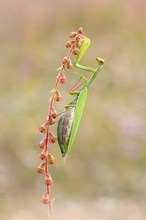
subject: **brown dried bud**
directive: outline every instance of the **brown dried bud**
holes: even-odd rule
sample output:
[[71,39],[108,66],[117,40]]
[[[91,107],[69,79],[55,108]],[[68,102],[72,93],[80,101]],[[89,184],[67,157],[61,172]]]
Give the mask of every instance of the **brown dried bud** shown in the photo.
[[56,119],[58,115],[58,114],[55,109],[52,108],[50,113],[50,117],[53,117],[51,118]]
[[48,124],[46,123],[42,124],[39,128],[39,130],[41,133],[45,133],[48,128]]
[[76,47],[79,48],[81,47],[82,43],[79,41],[76,42]]
[[45,192],[41,200],[42,203],[45,204],[46,204],[50,203],[50,198],[48,192]]
[[73,66],[70,59],[69,59],[67,63],[66,68],[72,70],[73,68]]
[[44,160],[47,156],[47,152],[44,150],[39,154],[39,158],[42,160]]
[[67,81],[67,80],[63,72],[62,71],[59,78],[59,82],[63,84]]
[[65,45],[67,49],[68,48],[71,48],[72,44],[72,41],[67,41]]
[[51,132],[49,132],[49,142],[53,144],[54,143],[58,140],[57,139],[53,133]]
[[55,122],[54,118],[50,116],[49,119],[49,124],[51,125],[55,123]]
[[53,183],[53,182],[52,178],[50,174],[49,174],[45,177],[44,184],[48,185],[52,185]]
[[64,64],[64,65],[68,62],[69,58],[70,57],[66,56],[62,59],[62,64]]
[[45,169],[45,162],[43,162],[36,168],[38,169],[36,169],[39,174],[43,174]]
[[79,51],[78,47],[77,49],[76,47],[72,52],[72,54],[77,55]]
[[77,34],[77,32],[70,32],[69,35],[70,38],[74,38]]
[[46,139],[44,138],[40,141],[39,146],[42,150],[45,146],[46,144]]
[[83,29],[84,28],[80,27],[77,32],[80,34],[83,34]]
[[56,159],[49,153],[48,154],[48,164],[53,165],[56,163]]
[[80,42],[81,41],[81,37],[80,36],[76,36],[76,42]]
[[58,90],[54,90],[54,95],[55,93],[54,100],[57,101],[61,101],[62,99],[62,97],[59,91]]

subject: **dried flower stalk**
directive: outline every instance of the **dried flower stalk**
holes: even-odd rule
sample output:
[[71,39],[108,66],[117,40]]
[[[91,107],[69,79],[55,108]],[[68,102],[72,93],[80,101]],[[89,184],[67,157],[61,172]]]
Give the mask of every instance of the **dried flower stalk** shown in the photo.
[[59,69],[58,68],[59,72],[56,78],[56,81],[52,90],[51,91],[52,95],[49,100],[49,106],[47,118],[45,122],[39,127],[39,131],[44,134],[44,138],[40,141],[39,146],[42,151],[39,155],[39,157],[42,161],[40,165],[37,168],[37,172],[40,174],[44,174],[45,180],[44,179],[44,183],[46,186],[46,190],[41,200],[43,204],[47,204],[49,205],[50,213],[50,219],[52,220],[53,219],[52,200],[50,192],[51,187],[53,183],[52,177],[51,176],[49,172],[49,165],[53,165],[56,163],[56,159],[51,154],[49,151],[49,147],[51,143],[52,144],[56,143],[57,138],[56,137],[51,131],[51,126],[55,123],[58,116],[58,112],[54,109],[53,105],[55,101],[58,102],[62,100],[62,97],[60,92],[58,89],[58,85],[66,83],[67,80],[65,74],[67,71],[72,70],[74,68],[71,61],[71,55],[77,55],[80,48],[82,44],[83,36],[83,30],[84,29],[80,28],[75,32],[70,32],[69,36],[70,40],[66,42],[66,48],[68,48],[68,53],[62,60],[61,65]]

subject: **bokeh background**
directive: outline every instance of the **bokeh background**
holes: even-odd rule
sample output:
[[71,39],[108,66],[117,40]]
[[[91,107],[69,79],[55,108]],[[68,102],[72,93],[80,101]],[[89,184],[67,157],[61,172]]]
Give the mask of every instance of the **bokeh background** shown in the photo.
[[[54,182],[51,195],[55,197],[54,208],[54,220],[61,220],[89,219],[94,220],[146,220],[146,150],[145,146],[146,140],[146,66],[145,62],[146,40],[146,12],[146,0],[128,0],[89,0],[60,1],[54,0],[5,0],[0,2],[0,68],[1,112],[0,175],[0,220],[31,220],[48,219],[48,207],[41,204],[40,199],[44,191],[43,177],[35,172],[36,168],[40,161],[38,157],[39,152],[38,143],[43,136],[37,131],[39,126],[46,118],[50,91],[53,86],[62,57],[66,55],[67,50],[64,45],[68,38],[68,33],[82,26],[86,34],[92,41],[90,48],[82,60],[82,64],[96,67],[95,57],[99,56],[103,58],[108,57],[101,74],[89,91],[84,113],[72,151],[64,165],[57,144],[50,150],[57,160],[57,164],[50,169]],[[68,94],[68,90],[76,79],[74,75],[67,75],[69,83],[59,88],[64,98],[62,102],[56,105],[58,112],[62,112],[66,103],[71,100]]]

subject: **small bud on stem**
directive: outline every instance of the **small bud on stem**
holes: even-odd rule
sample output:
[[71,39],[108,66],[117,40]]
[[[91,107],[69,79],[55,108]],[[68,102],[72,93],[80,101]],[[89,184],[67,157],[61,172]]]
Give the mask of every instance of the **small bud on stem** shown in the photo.
[[71,48],[72,44],[72,41],[67,41],[65,46],[67,47],[65,48]]
[[53,183],[53,182],[52,178],[50,174],[48,174],[45,178],[44,184],[48,185],[52,185]]
[[77,34],[77,32],[70,32],[69,35],[70,38],[74,38]]
[[50,200],[48,192],[45,192],[41,200],[43,204],[49,204],[50,202]]
[[63,72],[62,71],[59,78],[59,82],[63,84],[67,81],[67,80]]
[[37,167],[37,171],[39,174],[43,174],[45,170],[45,162],[43,162]]
[[39,154],[39,158],[42,160],[44,160],[46,158],[48,153],[47,154],[46,150],[44,150]]
[[47,123],[43,123],[39,128],[39,130],[41,133],[45,133],[48,128],[48,124]]
[[73,66],[70,59],[69,59],[66,65],[66,68],[70,70],[74,69],[73,68]]
[[77,49],[76,47],[72,52],[72,54],[77,55],[79,51],[78,47]]
[[53,117],[51,118],[56,119],[58,115],[55,109],[52,108],[50,111],[50,117]]
[[48,154],[48,164],[52,165],[56,163],[56,159],[49,153]]
[[39,146],[42,150],[45,146],[46,144],[46,139],[44,138],[40,141]]
[[49,132],[49,142],[53,144],[57,141],[57,139],[53,133],[51,132]]
[[58,102],[62,100],[62,97],[60,93],[57,89],[52,90],[53,94],[54,92],[53,99]]
[[83,29],[84,28],[80,27],[77,32],[80,34],[83,34]]
[[68,56],[64,57],[62,60],[62,64],[64,64],[65,65],[68,61],[69,60]]

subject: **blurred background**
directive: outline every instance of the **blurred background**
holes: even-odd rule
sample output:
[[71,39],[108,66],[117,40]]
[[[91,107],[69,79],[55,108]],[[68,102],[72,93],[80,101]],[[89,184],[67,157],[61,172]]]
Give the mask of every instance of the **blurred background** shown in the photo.
[[[91,39],[92,43],[81,63],[94,67],[98,66],[95,59],[98,56],[102,58],[108,57],[101,74],[90,89],[83,116],[73,148],[64,164],[57,144],[52,146],[51,153],[57,158],[57,164],[49,169],[54,181],[52,189],[52,195],[55,199],[54,206],[54,220],[61,220],[89,219],[94,220],[146,220],[146,150],[145,146],[146,140],[146,92],[145,88],[146,82],[146,67],[145,62],[146,40],[146,31],[145,27],[146,19],[146,1],[138,0],[128,1],[118,0],[76,0],[72,1],[42,0],[12,0],[14,1],[5,0],[0,2],[0,63],[1,116],[0,171],[0,220],[31,220],[48,219],[48,207],[41,204],[40,199],[45,189],[42,176],[36,173],[36,168],[40,162],[38,155],[40,151],[38,144],[42,137],[38,130],[39,125],[43,123],[47,114],[50,91],[54,84],[60,62],[67,52],[65,45],[70,31],[75,31],[81,26],[84,30],[86,35]],[[62,112],[65,105],[73,98],[68,96],[68,90],[78,77],[71,75],[67,75],[68,83],[60,87],[64,100],[56,105],[57,111]]]

